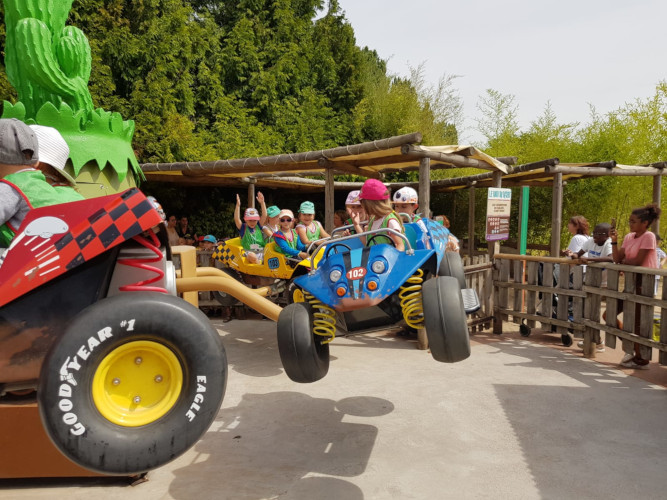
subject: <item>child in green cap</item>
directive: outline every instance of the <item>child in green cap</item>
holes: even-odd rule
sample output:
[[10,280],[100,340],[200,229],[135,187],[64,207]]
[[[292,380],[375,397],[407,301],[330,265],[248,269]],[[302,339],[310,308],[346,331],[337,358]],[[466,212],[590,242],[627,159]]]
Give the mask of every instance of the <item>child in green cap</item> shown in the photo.
[[305,201],[300,205],[299,214],[299,222],[295,229],[302,243],[307,246],[311,242],[323,238],[329,238],[330,236],[324,229],[319,221],[314,220],[315,214],[315,208],[313,203],[309,201]]
[[268,242],[272,241],[273,237],[273,233],[280,230],[280,225],[279,220],[280,208],[274,205],[266,208],[267,219],[266,223],[262,227],[262,231],[264,235],[265,240]]

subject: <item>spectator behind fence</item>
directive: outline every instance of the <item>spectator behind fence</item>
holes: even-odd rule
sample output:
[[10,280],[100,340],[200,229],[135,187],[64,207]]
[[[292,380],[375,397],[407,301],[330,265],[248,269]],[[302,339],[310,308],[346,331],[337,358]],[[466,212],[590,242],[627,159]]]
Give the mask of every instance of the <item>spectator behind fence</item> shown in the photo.
[[[577,253],[572,255],[572,258],[581,257],[582,262],[586,263],[591,262],[613,262],[611,241],[609,234],[611,227],[608,223],[602,223],[595,226],[593,233],[593,237],[585,242],[582,248]],[[596,345],[596,352],[605,352],[605,345],[601,338],[599,329],[595,334],[593,340]],[[607,282],[606,275],[606,270],[602,270],[602,281],[601,286],[606,286]],[[583,341],[579,341],[578,346],[583,348]]]
[[589,240],[589,224],[585,217],[581,216],[573,216],[568,223],[568,230],[573,236],[571,239],[567,248],[560,253],[564,256],[571,257],[577,254],[582,248],[585,242]]
[[167,233],[168,239],[170,246],[174,246],[185,243],[184,240],[179,235],[176,228],[177,220],[176,216],[172,214],[168,217],[167,222]]
[[[660,216],[661,210],[656,204],[650,204],[643,207],[634,209],[629,218],[630,233],[624,237],[621,249],[617,245],[618,234],[615,227],[610,230],[611,242],[614,262],[632,266],[640,266],[654,269],[658,268],[655,233],[648,231],[649,226]],[[635,343],[633,349],[628,342],[623,342],[625,355],[620,363],[622,367],[637,369],[648,369],[649,359],[644,358],[647,349]],[[649,283],[642,284],[642,278],[649,282],[651,277],[635,274],[636,294],[641,294],[643,285],[648,287]],[[640,311],[640,304],[635,305],[635,318],[634,333],[639,334],[641,316]]]

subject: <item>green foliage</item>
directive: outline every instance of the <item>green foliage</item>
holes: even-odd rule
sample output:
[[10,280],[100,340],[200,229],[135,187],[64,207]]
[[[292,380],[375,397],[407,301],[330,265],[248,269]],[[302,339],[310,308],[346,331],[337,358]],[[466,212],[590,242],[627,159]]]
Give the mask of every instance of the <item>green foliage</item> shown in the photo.
[[[562,163],[591,162],[615,160],[620,164],[636,165],[659,161],[667,158],[667,83],[660,82],[653,97],[645,100],[635,100],[601,117],[592,107],[589,122],[583,125],[576,123],[563,124],[559,123],[549,104],[545,106],[543,114],[535,120],[525,132],[520,131],[516,117],[518,108],[513,95],[505,95],[489,89],[478,107],[484,116],[477,122],[478,130],[486,137],[485,152],[495,156],[516,155],[520,164],[558,157]],[[614,176],[569,181],[565,186],[563,198],[563,224],[560,237],[565,246],[570,238],[566,223],[573,215],[584,215],[593,226],[598,223],[608,221],[613,217],[617,218],[621,235],[629,230],[625,222],[633,208],[652,202],[652,177],[627,177]],[[529,241],[535,243],[548,243],[550,238],[552,193],[551,186],[543,188],[530,188]],[[513,213],[518,213],[518,189],[513,194]],[[477,209],[485,213],[485,208],[479,200]],[[480,219],[476,231],[485,231]],[[514,226],[510,230],[516,235]]]

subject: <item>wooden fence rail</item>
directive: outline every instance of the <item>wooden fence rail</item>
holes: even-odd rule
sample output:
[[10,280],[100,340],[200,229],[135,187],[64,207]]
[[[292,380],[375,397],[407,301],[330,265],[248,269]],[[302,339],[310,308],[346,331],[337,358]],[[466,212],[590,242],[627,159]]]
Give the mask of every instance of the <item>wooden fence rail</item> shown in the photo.
[[[588,264],[586,271],[578,260],[505,254],[496,254],[493,266],[493,331],[497,334],[502,333],[503,321],[508,321],[510,316],[515,323],[525,322],[527,328],[534,328],[539,321],[542,329],[551,328],[565,337],[571,333],[584,339],[584,356],[595,358],[594,340],[602,330],[605,334],[605,343],[611,348],[615,348],[617,338],[621,339],[624,352],[632,352],[633,344],[639,343],[643,359],[650,359],[652,348],[659,349],[659,363],[667,366],[667,287],[657,287],[654,282],[661,276],[667,276],[667,270],[661,270],[605,263]],[[656,287],[661,298],[654,298]],[[603,301],[606,311],[603,317]],[[622,321],[616,318],[622,313]]]

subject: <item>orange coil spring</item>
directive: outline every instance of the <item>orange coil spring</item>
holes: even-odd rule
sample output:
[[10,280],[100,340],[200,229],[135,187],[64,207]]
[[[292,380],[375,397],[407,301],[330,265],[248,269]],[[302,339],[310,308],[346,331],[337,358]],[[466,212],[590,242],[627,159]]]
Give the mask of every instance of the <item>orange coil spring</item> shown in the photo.
[[151,291],[155,292],[168,293],[165,288],[154,286],[146,286],[163,279],[165,273],[159,268],[148,264],[150,263],[159,262],[165,257],[159,248],[160,243],[157,237],[153,231],[149,231],[152,243],[146,238],[140,235],[133,237],[134,240],[155,253],[155,258],[139,259],[118,259],[118,264],[137,268],[156,273],[153,278],[148,279],[128,285],[120,286],[119,290],[124,292],[129,291]]

